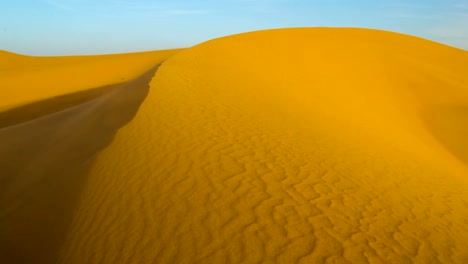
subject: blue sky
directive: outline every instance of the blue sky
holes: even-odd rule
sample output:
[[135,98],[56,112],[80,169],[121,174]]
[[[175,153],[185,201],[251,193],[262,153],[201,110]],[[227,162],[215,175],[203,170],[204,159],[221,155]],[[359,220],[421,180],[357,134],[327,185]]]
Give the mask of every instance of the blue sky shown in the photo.
[[330,0],[6,0],[0,2],[0,49],[23,54],[39,55],[94,54],[127,52],[191,46],[213,38],[253,30],[284,27],[327,26],[362,27],[384,29],[419,36],[468,50],[468,0]]

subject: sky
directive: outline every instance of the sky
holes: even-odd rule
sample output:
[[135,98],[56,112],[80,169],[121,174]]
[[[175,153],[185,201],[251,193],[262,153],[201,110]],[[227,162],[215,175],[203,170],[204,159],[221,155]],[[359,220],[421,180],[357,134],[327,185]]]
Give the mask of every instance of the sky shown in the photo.
[[1,0],[0,5],[0,49],[27,55],[67,55],[116,53],[189,47],[214,38],[244,32],[264,29],[292,27],[361,27],[394,31],[421,37],[463,49],[468,51],[468,0],[268,0]]

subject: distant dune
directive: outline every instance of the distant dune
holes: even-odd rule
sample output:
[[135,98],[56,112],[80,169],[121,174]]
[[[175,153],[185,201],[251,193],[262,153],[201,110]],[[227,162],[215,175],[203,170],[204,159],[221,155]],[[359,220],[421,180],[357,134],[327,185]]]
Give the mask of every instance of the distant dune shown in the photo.
[[468,263],[468,68],[468,52],[415,37],[377,30],[341,28],[298,28],[253,32],[212,40],[188,49],[98,57],[31,58],[7,53],[0,54],[7,62],[0,63],[0,115],[0,263],[373,263]]
[[18,106],[52,97],[113,84],[124,82],[136,77],[140,74],[171,55],[179,51],[177,50],[166,50],[168,51],[145,52],[129,54],[94,56],[46,57],[32,57],[3,52],[0,55],[0,85],[6,89],[0,89],[0,110],[10,109]]

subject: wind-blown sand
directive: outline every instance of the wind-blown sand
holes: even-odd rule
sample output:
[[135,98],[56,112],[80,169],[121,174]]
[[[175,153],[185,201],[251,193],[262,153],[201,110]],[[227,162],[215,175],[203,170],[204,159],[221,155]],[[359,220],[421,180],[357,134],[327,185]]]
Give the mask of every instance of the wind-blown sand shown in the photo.
[[[58,263],[468,263],[468,112],[468,52],[414,37],[382,31],[354,29],[311,28],[274,30],[242,34],[214,40],[180,51],[163,62],[152,79],[146,99],[137,96],[130,105],[119,104],[120,100],[138,92],[129,87],[144,87],[152,72],[119,88],[126,94],[108,93],[62,112],[0,130],[0,159],[9,171],[19,171],[4,190],[0,190],[0,260],[6,263],[48,263],[58,257]],[[100,122],[121,116],[126,116],[103,135]],[[115,82],[120,74],[108,73],[107,79],[91,84],[92,88]],[[80,157],[67,158],[75,149],[98,145]],[[63,72],[88,69],[88,64],[71,63]],[[16,96],[1,105],[13,105],[34,100]],[[7,115],[3,120],[24,120],[20,110]],[[119,70],[133,76],[141,69],[122,63],[127,67]],[[85,89],[87,84],[80,87],[58,89],[63,94]],[[66,200],[47,190],[56,183],[55,191],[66,192]],[[50,231],[56,232],[49,244],[39,243]],[[46,119],[40,129],[23,127],[33,125]],[[106,102],[105,111],[93,105],[97,102]],[[41,186],[28,179],[48,179]],[[53,143],[41,146],[43,134]],[[156,58],[135,58],[158,64]],[[43,100],[50,95],[37,92]],[[32,87],[22,87],[23,95]],[[36,76],[32,67],[27,73]]]

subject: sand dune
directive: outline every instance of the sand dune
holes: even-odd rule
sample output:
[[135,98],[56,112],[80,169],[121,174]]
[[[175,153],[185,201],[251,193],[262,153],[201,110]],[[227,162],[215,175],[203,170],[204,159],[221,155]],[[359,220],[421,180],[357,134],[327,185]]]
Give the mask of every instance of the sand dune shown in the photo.
[[[12,213],[17,203],[29,204],[25,197],[57,197],[27,181],[23,186],[11,186],[2,198],[1,226],[15,226],[1,229],[2,248],[15,250],[1,252],[0,256],[12,263],[25,263],[37,256],[50,260],[58,256],[60,263],[468,263],[468,217],[468,73],[468,52],[410,36],[381,31],[358,29],[305,28],[263,31],[237,35],[214,40],[180,51],[163,62],[152,79],[148,93],[133,119],[126,118],[107,133],[89,142],[99,127],[98,117],[91,102],[72,108],[78,118],[52,120],[35,133],[13,133],[0,139],[16,138],[24,146],[38,146],[38,138],[54,125],[63,127],[60,137],[52,135],[54,144],[42,149],[42,154],[14,162],[18,142],[9,141],[1,160],[16,166],[27,166],[27,177],[44,177],[59,182],[77,163],[63,155],[72,149],[113,139],[112,143],[100,151],[80,173],[80,184],[73,183],[73,198],[67,198],[50,212],[69,212],[57,233],[56,243],[42,250],[36,240],[26,241],[32,231],[15,224],[37,217],[42,220],[31,226],[37,230],[55,221],[58,216],[52,214]],[[123,106],[110,100],[108,108],[134,113],[137,105]],[[115,81],[118,74],[108,73],[110,77],[87,87],[102,86],[106,80]],[[19,110],[3,120],[24,120]],[[88,65],[71,64],[64,72],[79,68],[83,71]],[[6,129],[36,124],[41,118]],[[58,162],[48,157],[63,157],[68,162]],[[66,86],[63,93],[80,90]],[[75,134],[82,128],[91,132]],[[30,190],[16,196],[17,190]],[[32,148],[23,152],[30,154],[36,151]],[[34,210],[45,206],[38,203]],[[127,89],[126,97],[134,92]]]

